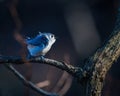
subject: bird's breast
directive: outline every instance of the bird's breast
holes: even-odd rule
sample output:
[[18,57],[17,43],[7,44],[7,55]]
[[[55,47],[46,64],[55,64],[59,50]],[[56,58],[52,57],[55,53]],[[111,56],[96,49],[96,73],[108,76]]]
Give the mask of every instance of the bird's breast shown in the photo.
[[42,51],[41,53],[44,55],[50,50],[51,46],[46,46]]

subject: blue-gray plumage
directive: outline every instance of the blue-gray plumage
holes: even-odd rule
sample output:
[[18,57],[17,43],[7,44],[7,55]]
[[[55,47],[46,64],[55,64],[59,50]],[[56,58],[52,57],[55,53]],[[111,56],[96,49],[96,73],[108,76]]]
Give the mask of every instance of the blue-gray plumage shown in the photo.
[[39,33],[35,38],[29,39],[26,40],[27,48],[29,52],[32,57],[40,56],[44,56],[50,49],[53,44],[55,43],[56,39],[54,35],[55,34],[49,33]]

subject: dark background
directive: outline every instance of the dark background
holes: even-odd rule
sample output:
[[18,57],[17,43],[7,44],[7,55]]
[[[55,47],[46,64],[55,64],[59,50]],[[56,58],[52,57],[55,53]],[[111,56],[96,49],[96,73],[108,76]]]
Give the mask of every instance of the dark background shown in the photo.
[[[84,60],[93,54],[96,49],[108,38],[112,31],[115,25],[115,21],[117,10],[118,4],[118,0],[21,0],[18,1],[15,8],[16,8],[18,15],[19,20],[20,18],[21,26],[19,33],[24,37],[28,36],[33,37],[40,31],[43,32],[50,32],[56,35],[58,38],[56,42],[50,51],[45,57],[51,58],[62,61],[65,60],[66,55],[69,59],[69,62],[77,66],[84,66]],[[0,0],[0,55],[17,56],[21,56],[22,52],[22,45],[15,39],[14,35],[16,27],[17,26],[14,21],[15,17],[11,15],[10,9],[10,5],[13,0]],[[30,69],[31,73],[31,79],[34,83],[48,79],[52,82],[50,86],[44,88],[44,89],[52,92],[58,81],[60,76],[62,75],[62,71],[56,68],[47,65],[31,64],[32,68],[23,65],[15,66],[24,76]],[[25,88],[19,80],[2,65],[0,65],[0,96],[25,96]],[[113,65],[108,74],[106,80],[103,92],[103,96],[119,96],[120,92],[119,93],[120,87],[120,69],[119,71],[120,65],[120,58],[114,65]],[[82,86],[78,84],[76,80],[72,79],[71,78],[72,82],[71,86],[65,95],[66,96],[82,96]],[[34,92],[30,92],[30,96],[34,96],[35,94]]]

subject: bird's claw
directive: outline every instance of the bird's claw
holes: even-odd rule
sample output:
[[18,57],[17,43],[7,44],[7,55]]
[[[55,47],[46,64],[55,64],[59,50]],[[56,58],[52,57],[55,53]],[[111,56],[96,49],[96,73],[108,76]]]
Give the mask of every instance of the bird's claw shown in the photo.
[[40,59],[43,60],[44,60],[45,57],[44,56],[40,56]]

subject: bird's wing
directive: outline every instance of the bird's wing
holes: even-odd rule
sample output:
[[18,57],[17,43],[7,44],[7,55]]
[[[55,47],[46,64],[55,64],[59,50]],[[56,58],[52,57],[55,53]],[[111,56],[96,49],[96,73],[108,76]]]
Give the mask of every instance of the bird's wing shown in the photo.
[[43,55],[39,52],[43,52],[41,51],[46,47],[44,46],[46,45],[42,44],[39,46],[28,45],[27,47],[32,57],[33,56],[38,56],[39,54]]
[[44,46],[42,45],[47,46],[48,44],[48,40],[44,35],[42,36],[38,36],[32,39],[28,39],[27,38],[26,43],[34,46]]

